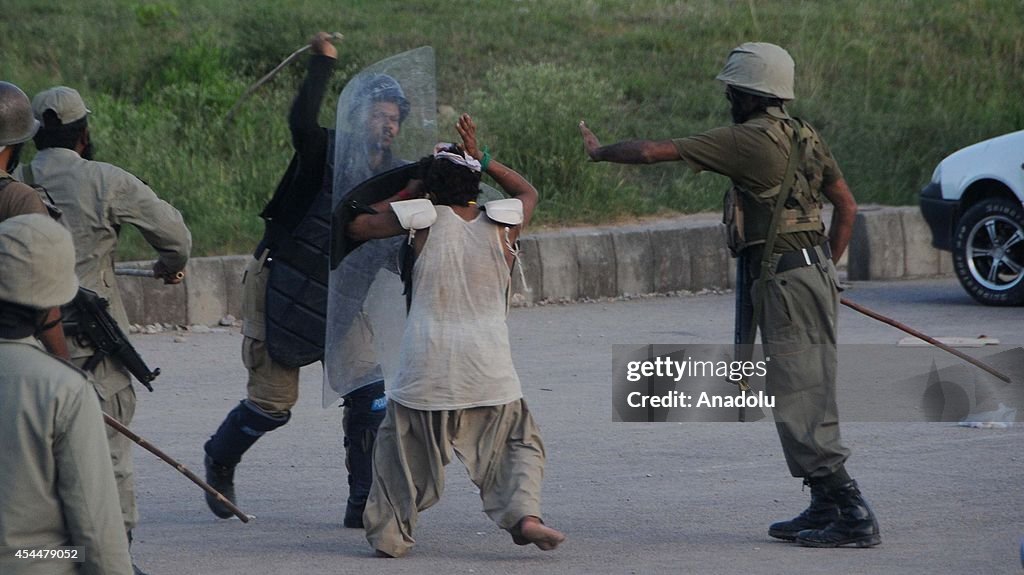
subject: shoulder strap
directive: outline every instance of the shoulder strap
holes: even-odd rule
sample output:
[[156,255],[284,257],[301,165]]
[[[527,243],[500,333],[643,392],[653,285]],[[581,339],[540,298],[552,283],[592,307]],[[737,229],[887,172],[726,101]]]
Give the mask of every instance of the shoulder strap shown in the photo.
[[[792,136],[791,148],[780,191],[777,197],[767,235],[762,257],[760,274],[755,282],[758,286],[758,297],[754,299],[750,333],[751,343],[756,336],[758,318],[761,312],[764,293],[763,288],[770,271],[772,254],[778,233],[781,216],[794,184],[798,159],[802,158],[807,140],[803,135],[799,125],[792,127],[794,132]],[[741,381],[741,389],[745,391],[749,390],[749,386]],[[746,389],[742,389],[745,384]]]
[[765,247],[762,257],[760,278],[765,278],[770,269],[770,262],[776,239],[778,234],[781,215],[790,196],[795,181],[797,162],[803,155],[806,142],[806,138],[802,137],[802,132],[799,126],[792,126],[794,130],[791,147],[786,169],[776,201],[767,233]]

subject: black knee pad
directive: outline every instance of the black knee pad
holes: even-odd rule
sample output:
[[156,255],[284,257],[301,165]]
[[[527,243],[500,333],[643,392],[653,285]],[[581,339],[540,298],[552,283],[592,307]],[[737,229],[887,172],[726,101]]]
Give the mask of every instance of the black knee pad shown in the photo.
[[216,432],[206,443],[204,447],[207,454],[218,464],[231,467],[237,465],[244,453],[264,434],[286,424],[290,418],[290,412],[279,414],[271,414],[247,400],[243,400],[228,414]]
[[259,437],[268,432],[285,425],[290,419],[291,415],[290,411],[279,413],[271,413],[261,408],[250,400],[246,399],[240,402],[239,406],[235,408],[229,416],[233,418],[234,423],[245,433]]
[[384,382],[380,381],[355,390],[344,397],[344,430],[346,438],[350,437],[354,440],[369,431],[375,437],[376,431],[383,419],[386,412],[387,399],[384,393]]

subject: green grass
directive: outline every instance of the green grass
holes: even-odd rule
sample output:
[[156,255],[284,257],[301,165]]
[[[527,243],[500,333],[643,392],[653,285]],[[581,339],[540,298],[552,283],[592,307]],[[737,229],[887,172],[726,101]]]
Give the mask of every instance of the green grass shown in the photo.
[[[790,110],[814,123],[827,139],[859,201],[909,205],[943,155],[981,139],[1024,128],[1024,4],[1018,1],[840,0],[831,2],[520,0],[306,2],[198,0],[57,2],[53,0],[7,0],[0,28],[0,78],[15,82],[31,94],[58,83],[79,88],[94,113],[90,121],[100,159],[116,163],[138,175],[182,211],[193,232],[197,255],[248,252],[263,229],[257,215],[291,157],[285,115],[305,67],[296,62],[244,104],[232,125],[221,121],[246,87],[321,29],[344,32],[338,67],[328,97],[332,101],[352,73],[386,56],[429,43],[437,51],[439,102],[474,115],[493,154],[530,178],[543,194],[535,222],[546,225],[602,222],[647,215],[717,210],[727,183],[717,176],[693,176],[680,164],[636,168],[585,162],[575,125],[583,117],[602,140],[682,137],[729,121],[721,87],[713,79],[730,48],[746,40],[772,41],[788,48],[797,62],[797,98]],[[124,258],[149,256],[138,235],[128,234],[121,254]],[[333,105],[324,105],[321,121],[333,122]],[[443,139],[456,138],[452,126],[441,126]]]

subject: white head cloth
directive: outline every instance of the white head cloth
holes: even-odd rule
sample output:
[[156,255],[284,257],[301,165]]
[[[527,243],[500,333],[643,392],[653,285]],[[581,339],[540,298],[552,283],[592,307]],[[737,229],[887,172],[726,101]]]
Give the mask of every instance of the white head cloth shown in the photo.
[[457,154],[446,150],[455,149],[455,145],[450,143],[437,143],[434,148],[434,158],[444,158],[458,165],[464,166],[477,173],[481,172],[481,165],[479,161],[465,153]]

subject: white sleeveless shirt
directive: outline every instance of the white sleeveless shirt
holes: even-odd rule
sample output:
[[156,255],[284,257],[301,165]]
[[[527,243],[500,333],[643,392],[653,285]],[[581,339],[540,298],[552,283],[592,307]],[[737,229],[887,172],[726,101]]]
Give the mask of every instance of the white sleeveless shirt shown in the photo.
[[467,223],[448,206],[436,206],[437,216],[413,269],[413,297],[403,337],[398,370],[394,380],[387,382],[388,395],[393,400],[409,408],[430,411],[500,405],[520,399],[522,395],[519,379],[512,363],[506,319],[510,273],[504,251],[504,227],[491,222],[483,212]]

